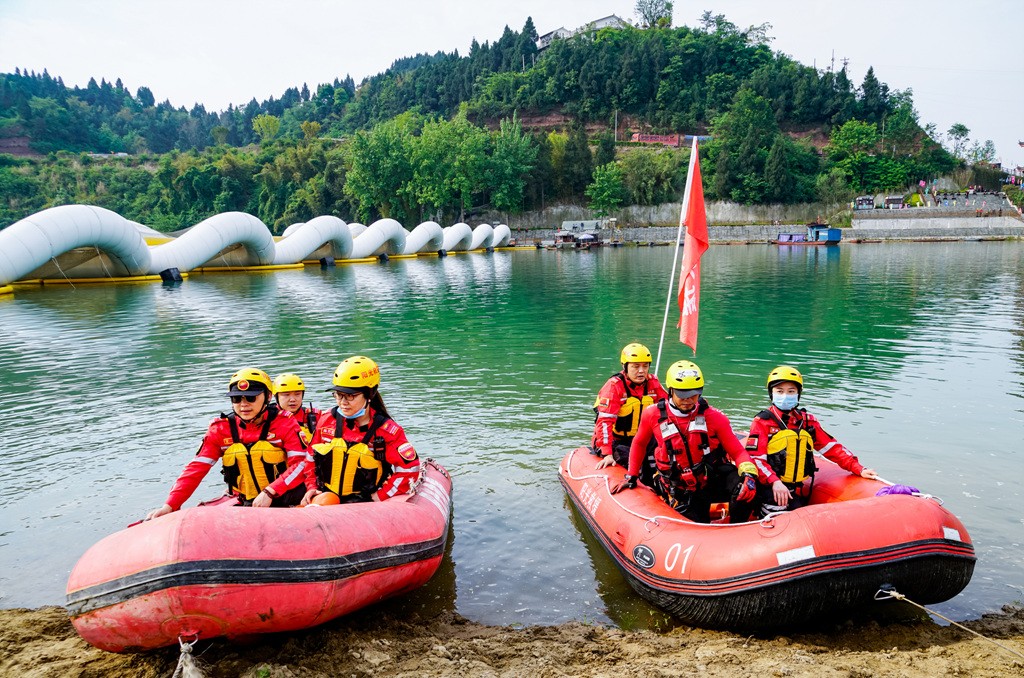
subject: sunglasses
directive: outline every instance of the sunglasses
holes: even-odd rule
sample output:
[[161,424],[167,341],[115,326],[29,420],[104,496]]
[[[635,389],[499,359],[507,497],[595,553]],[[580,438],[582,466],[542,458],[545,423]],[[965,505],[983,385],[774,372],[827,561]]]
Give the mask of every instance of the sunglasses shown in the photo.
[[229,396],[232,403],[240,403],[243,399],[249,403],[254,403],[259,397],[259,395],[246,395],[244,396]]

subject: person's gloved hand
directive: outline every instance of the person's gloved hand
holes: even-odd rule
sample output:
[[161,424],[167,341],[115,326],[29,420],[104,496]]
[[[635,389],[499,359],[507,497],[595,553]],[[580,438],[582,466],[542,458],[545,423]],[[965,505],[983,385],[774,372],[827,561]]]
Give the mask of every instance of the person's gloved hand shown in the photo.
[[746,502],[752,501],[756,494],[756,477],[748,474],[741,474],[741,480],[736,497],[737,501]]
[[611,494],[616,494],[626,489],[634,489],[637,485],[637,478],[638,477],[626,474],[621,483],[611,488]]

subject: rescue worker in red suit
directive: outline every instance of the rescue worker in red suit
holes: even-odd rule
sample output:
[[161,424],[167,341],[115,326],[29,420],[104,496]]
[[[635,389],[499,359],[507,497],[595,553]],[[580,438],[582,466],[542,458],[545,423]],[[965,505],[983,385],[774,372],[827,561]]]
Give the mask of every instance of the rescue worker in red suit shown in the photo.
[[771,406],[756,415],[750,427],[746,448],[765,480],[758,492],[759,516],[806,506],[809,500],[816,468],[814,458],[815,451],[852,474],[867,478],[878,478],[876,471],[863,466],[853,454],[824,430],[816,417],[797,405],[802,394],[803,380],[801,373],[791,366],[781,365],[771,371],[766,381]]
[[665,382],[668,387],[669,399],[644,410],[637,433],[632,444],[628,470],[622,482],[611,490],[612,494],[636,487],[637,479],[649,440],[656,440],[655,458],[658,472],[657,478],[667,502],[679,513],[695,522],[710,523],[710,507],[713,502],[728,501],[730,522],[739,523],[749,519],[756,493],[757,469],[733,432],[728,418],[701,397],[705,383],[699,366],[689,361],[678,361],[669,367]]
[[306,473],[306,445],[300,435],[299,425],[294,417],[282,414],[270,399],[273,386],[268,374],[256,368],[242,368],[230,378],[228,394],[232,402],[232,413],[221,415],[211,423],[199,450],[175,482],[164,505],[148,513],[147,520],[178,510],[195,491],[215,463],[221,461],[228,494],[236,496],[241,504],[255,507],[288,506],[299,504],[303,495],[303,483]]
[[312,404],[304,405],[303,400],[305,392],[304,382],[299,375],[292,373],[285,373],[276,377],[273,384],[275,401],[281,410],[289,413],[296,418],[302,432],[304,441],[308,444],[311,439],[317,421],[323,412],[313,407]]
[[[650,374],[652,355],[647,347],[639,343],[630,343],[621,350],[620,361],[623,369],[609,378],[599,392],[594,407],[597,416],[592,441],[592,452],[603,457],[597,465],[598,469],[613,465],[628,466],[631,443],[637,431],[643,409],[667,398],[667,394],[655,375]],[[655,486],[653,481],[655,470],[652,445],[640,472],[640,481],[651,487]]]
[[337,405],[321,415],[314,431],[309,457],[312,461],[307,472],[304,504],[320,504],[381,501],[412,491],[420,473],[420,461],[414,448],[408,441],[401,426],[391,419],[379,393],[380,373],[377,364],[366,356],[353,356],[343,361],[334,372],[332,388]]

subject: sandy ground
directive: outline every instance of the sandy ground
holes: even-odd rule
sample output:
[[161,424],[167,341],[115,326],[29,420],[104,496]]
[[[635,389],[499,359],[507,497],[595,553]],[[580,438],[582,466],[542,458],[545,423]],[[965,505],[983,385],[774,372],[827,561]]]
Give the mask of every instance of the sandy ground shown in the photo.
[[[464,678],[495,676],[606,676],[610,678],[676,676],[691,673],[732,678],[778,676],[808,677],[933,676],[1007,677],[1024,675],[1024,659],[962,630],[925,621],[884,623],[866,621],[771,638],[745,637],[723,632],[678,627],[666,633],[631,631],[576,623],[547,627],[510,628],[478,625],[451,613],[433,619],[412,621],[369,609],[306,632],[261,637],[246,643],[219,641],[196,645],[206,677],[282,678],[344,676],[457,676]],[[0,676],[35,677],[114,676],[163,677],[172,675],[178,659],[178,648],[133,655],[110,654],[91,647],[78,637],[62,607],[0,610]],[[1007,606],[1003,612],[965,623],[970,628],[1024,655],[1024,608]]]

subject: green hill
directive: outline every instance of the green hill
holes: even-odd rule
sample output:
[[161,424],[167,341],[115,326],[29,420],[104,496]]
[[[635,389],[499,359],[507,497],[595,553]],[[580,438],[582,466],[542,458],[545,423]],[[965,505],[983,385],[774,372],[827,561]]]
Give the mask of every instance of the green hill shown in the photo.
[[[705,14],[700,27],[586,30],[538,51],[536,30],[530,18],[519,32],[507,28],[495,42],[473,43],[465,56],[457,52],[406,57],[356,87],[350,76],[315,87],[290,88],[280,97],[218,112],[158,103],[147,86],[132,94],[119,80],[69,88],[46,72],[0,74],[0,150],[29,148],[50,157],[44,161],[9,158],[0,164],[0,185],[7,200],[0,204],[0,226],[36,209],[72,201],[95,202],[147,223],[175,229],[218,209],[246,209],[273,225],[328,209],[344,218],[390,216],[409,221],[429,215],[454,218],[488,208],[513,213],[557,201],[588,201],[605,211],[623,203],[651,204],[677,198],[688,150],[639,148],[615,143],[633,132],[710,135],[701,150],[708,197],[748,203],[799,202],[893,189],[952,170],[958,162],[927,135],[918,122],[910,91],[893,92],[869,70],[858,88],[844,70],[820,72],[770,49],[764,26],[741,30],[720,15]],[[127,158],[98,159],[77,153],[127,153]]]

